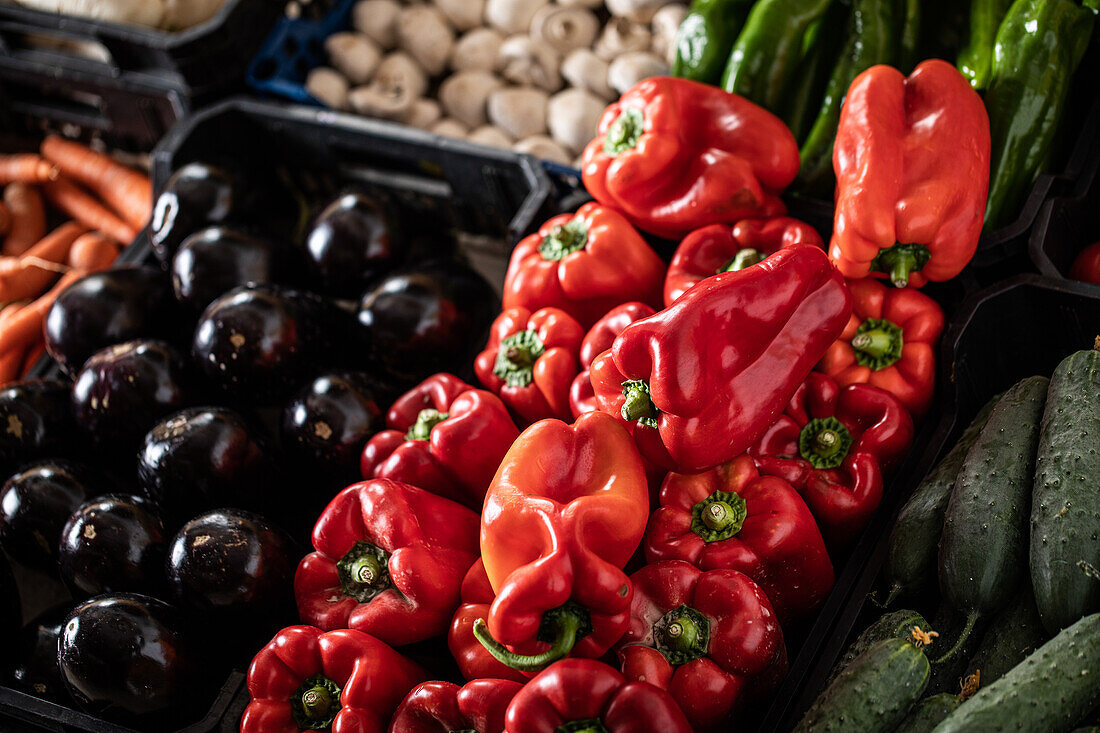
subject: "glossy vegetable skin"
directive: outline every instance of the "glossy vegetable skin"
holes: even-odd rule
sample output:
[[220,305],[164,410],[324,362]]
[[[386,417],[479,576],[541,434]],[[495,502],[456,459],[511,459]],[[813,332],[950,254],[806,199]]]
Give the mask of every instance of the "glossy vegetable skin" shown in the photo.
[[58,661],[58,642],[64,622],[72,607],[71,603],[63,604],[46,610],[30,621],[12,638],[12,653],[10,663],[0,678],[4,686],[12,687],[20,692],[61,704],[71,704],[68,692],[61,677]]
[[211,301],[235,287],[252,284],[288,284],[295,279],[295,251],[271,239],[250,235],[222,226],[200,229],[183,241],[171,262],[171,279],[175,297],[195,313],[201,312]]
[[442,681],[425,682],[414,688],[401,703],[390,722],[389,733],[436,733],[440,731],[476,731],[480,733],[504,733],[504,724],[507,707],[522,685],[515,681],[496,679],[475,679],[462,686]]
[[5,426],[0,432],[0,473],[6,480],[22,462],[57,455],[73,455],[84,442],[79,438],[70,407],[70,386],[62,382],[51,380],[27,380],[0,388],[0,425]]
[[595,358],[610,348],[619,334],[632,323],[655,314],[655,310],[650,306],[640,302],[629,302],[611,309],[589,329],[581,343],[580,358],[581,371],[574,379],[570,387],[569,400],[574,419],[600,408],[593,388],[589,369]]
[[5,483],[0,491],[0,544],[7,553],[24,564],[51,574],[56,574],[59,542],[63,528],[71,514],[79,508],[90,494],[97,493],[95,485],[89,482],[88,472],[77,466],[56,460],[47,460],[25,466]]
[[334,296],[355,298],[360,296],[373,280],[404,262],[407,246],[398,233],[391,206],[387,202],[356,193],[346,193],[330,203],[317,217],[305,236],[305,247],[307,262],[312,276],[322,292]]
[[181,243],[190,235],[207,225],[224,223],[242,211],[242,202],[240,193],[244,183],[227,169],[196,162],[185,165],[172,175],[154,204],[150,235],[154,253],[159,261],[167,267]]
[[680,26],[675,41],[676,54],[671,68],[672,76],[714,85],[718,83],[728,60],[730,51],[753,5],[750,0],[694,0]]
[[1095,242],[1082,250],[1075,259],[1068,275],[1072,279],[1096,284],[1100,284],[1100,242]]

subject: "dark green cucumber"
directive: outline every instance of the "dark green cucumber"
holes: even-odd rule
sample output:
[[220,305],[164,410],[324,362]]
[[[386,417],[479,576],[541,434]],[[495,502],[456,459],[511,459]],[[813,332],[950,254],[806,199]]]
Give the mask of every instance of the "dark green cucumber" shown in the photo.
[[957,475],[967,453],[989,416],[998,398],[988,401],[945,458],[927,475],[901,510],[891,534],[886,562],[883,570],[888,590],[884,605],[888,606],[899,597],[926,599],[938,591],[937,580],[938,544],[943,528],[944,516]]
[[1033,476],[1040,421],[1049,380],[1044,377],[1029,377],[1010,388],[998,402],[963,462],[946,511],[939,555],[939,580],[944,599],[955,610],[966,614],[967,620],[954,645],[939,662],[963,653],[979,619],[986,619],[1006,606],[1024,576],[1027,563],[1027,538]]
[[[983,618],[965,638],[962,635],[967,626],[968,614],[954,609],[947,603],[942,602],[931,622],[939,634],[938,643],[929,652],[931,659],[931,670],[926,695],[959,692],[966,668],[966,664],[976,652],[982,640],[982,632],[987,622]],[[948,653],[956,639],[959,643],[957,647]]]
[[981,685],[991,684],[1004,675],[1050,638],[1042,626],[1029,583],[1022,583],[1019,591],[1007,607],[994,617],[977,650],[966,666],[964,676],[980,671]]
[[1030,570],[1038,609],[1047,631],[1053,634],[1083,616],[1100,610],[1100,579],[1093,570],[1100,567],[1100,405],[1100,352],[1093,350],[1074,353],[1060,363],[1052,376],[1039,438],[1031,515]]
[[898,726],[924,691],[929,673],[929,662],[923,651],[907,640],[893,638],[879,641],[855,659],[818,697],[795,729],[793,733],[818,733],[842,731],[859,731],[863,733],[889,733]]
[[981,689],[934,729],[936,733],[968,733],[979,731],[1017,730],[1032,733],[1056,733],[1073,729],[1100,700],[1100,614],[1094,614],[1080,620],[1054,637],[997,681]]
[[942,693],[927,698],[921,702],[905,719],[900,726],[896,729],[895,733],[930,733],[938,724],[949,716],[961,703],[957,695]]
[[898,610],[885,614],[865,629],[852,643],[830,673],[825,685],[830,685],[851,662],[875,644],[883,640],[893,638],[910,639],[915,626],[927,633],[934,628],[919,612],[908,610]]

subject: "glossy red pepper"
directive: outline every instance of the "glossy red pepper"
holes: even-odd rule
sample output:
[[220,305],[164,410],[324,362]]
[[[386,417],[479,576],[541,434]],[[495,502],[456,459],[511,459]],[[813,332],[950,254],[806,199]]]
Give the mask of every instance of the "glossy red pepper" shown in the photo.
[[780,119],[744,98],[701,83],[668,77],[654,77],[640,82],[626,92],[603,113],[596,137],[583,152],[582,169],[584,185],[597,201],[620,210],[639,228],[666,238],[678,238],[697,228],[718,223],[732,224],[744,218],[777,216],[786,212],[779,195],[793,180],[800,167],[798,146],[791,132]]
[[780,249],[800,244],[822,247],[823,242],[816,229],[801,221],[788,217],[777,217],[772,219],[745,219],[730,227],[726,225],[712,225],[693,231],[684,238],[678,247],[669,266],[664,285],[664,303],[667,307],[698,282],[719,273],[740,270],[757,263]]
[[629,581],[622,569],[641,541],[648,516],[648,490],[642,461],[628,433],[612,418],[601,411],[582,415],[572,426],[555,420],[544,420],[525,430],[507,454],[487,494],[482,514],[481,544],[485,570],[496,594],[486,624],[475,623],[474,634],[500,661],[523,671],[536,671],[569,654],[593,658],[601,656],[620,638],[626,625],[631,595]]
[[703,570],[730,569],[745,574],[763,589],[782,623],[803,620],[819,608],[834,585],[834,571],[821,534],[805,501],[789,483],[776,476],[760,476],[753,459],[747,454],[705,472],[694,474],[669,473],[661,487],[659,508],[652,514],[644,542],[646,557],[650,564],[665,560],[684,560]]
[[781,476],[802,494],[830,547],[839,548],[849,544],[865,526],[880,503],[885,474],[901,461],[912,442],[914,431],[912,419],[903,405],[891,394],[871,385],[859,384],[841,388],[828,376],[815,371],[795,393],[785,411],[750,450],[762,474]]
[[458,604],[462,578],[478,556],[478,515],[459,504],[414,487],[382,478],[352,485],[339,493],[322,513],[312,532],[314,551],[302,560],[295,575],[295,593],[301,620],[326,630],[348,627],[371,634],[394,646],[416,642],[444,633]]
[[251,700],[240,722],[240,733],[298,733],[303,730],[323,730],[335,733],[384,733],[391,715],[408,691],[429,676],[424,670],[379,640],[365,633],[344,629],[325,633],[311,626],[292,626],[282,630],[254,658],[248,670],[247,685]]
[[500,397],[507,406],[524,420],[531,422],[552,417],[570,420],[569,387],[579,371],[578,355],[584,332],[579,323],[565,312],[556,308],[543,308],[533,313],[523,308],[510,308],[501,313],[493,323],[488,344],[476,359],[474,368],[480,382]]
[[632,575],[635,589],[630,626],[618,650],[626,678],[647,681],[671,693],[697,733],[735,729],[730,714],[771,692],[787,672],[787,655],[782,631],[765,592],[744,574],[729,569],[702,571],[689,563],[673,560],[649,565]]
[[430,377],[396,400],[387,415],[387,429],[373,436],[366,445],[361,460],[363,479],[385,478],[409,484],[460,502],[479,511],[486,490],[502,458],[519,433],[506,408],[499,398],[489,392],[475,389],[453,375],[440,373]]
[[463,580],[461,588],[461,605],[455,613],[448,635],[448,648],[464,678],[468,680],[483,678],[506,679],[524,682],[531,676],[496,660],[474,635],[473,626],[479,621],[487,623],[490,606],[496,597],[485,571],[483,560],[479,558],[471,567]]
[[983,225],[990,171],[990,123],[982,100],[953,65],[938,59],[921,62],[908,78],[891,66],[872,66],[854,79],[845,97],[837,132],[833,160],[837,179],[834,227],[829,253],[847,278],[888,277],[897,287],[920,287],[928,281],[944,281],[955,277],[974,256]]
[[911,289],[892,289],[873,279],[866,278],[848,283],[853,299],[853,314],[840,337],[826,352],[818,368],[844,386],[862,383],[870,384],[890,392],[918,419],[926,413],[934,394],[936,368],[935,354],[944,325],[944,315],[938,304],[926,295]]
[[532,679],[513,699],[507,711],[506,733],[693,733],[690,725],[676,703],[668,693],[645,682],[629,681],[617,670],[603,663],[588,659],[570,659],[557,662]]
[[503,733],[506,713],[509,704],[522,687],[521,683],[500,679],[476,679],[461,687],[451,682],[435,681],[422,683],[411,691],[400,704],[390,724],[389,733]]
[[655,309],[641,302],[628,302],[611,309],[590,328],[581,344],[580,357],[581,371],[574,380],[570,388],[570,405],[574,419],[582,414],[598,410],[599,406],[590,379],[589,368],[592,362],[597,356],[611,347],[616,337],[629,325],[634,322],[655,314]]
[[626,219],[614,209],[588,202],[575,213],[555,216],[542,225],[538,232],[522,239],[512,252],[506,276],[503,295],[503,308],[523,308],[533,311],[546,307],[554,307],[566,311],[587,328],[611,308],[623,302],[638,300],[658,307],[665,264]]
[[1069,275],[1071,279],[1100,285],[1100,242],[1096,242],[1083,249],[1074,260]]
[[798,245],[778,252],[760,263],[743,270],[716,275],[690,290],[664,311],[628,326],[616,339],[612,349],[596,358],[589,370],[600,408],[628,424],[642,453],[655,464],[693,473],[724,463],[743,453],[768,428],[830,344],[839,336],[851,313],[850,296],[843,280],[820,248]]

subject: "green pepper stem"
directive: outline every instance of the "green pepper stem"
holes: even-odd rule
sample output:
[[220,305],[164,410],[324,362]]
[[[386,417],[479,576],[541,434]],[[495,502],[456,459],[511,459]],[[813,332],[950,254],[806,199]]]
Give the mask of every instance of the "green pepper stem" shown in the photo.
[[314,720],[326,718],[331,705],[332,700],[328,690],[324,687],[318,686],[311,689],[304,693],[301,698],[304,711],[309,718]]
[[763,254],[758,250],[754,248],[745,248],[738,251],[735,256],[719,269],[716,274],[720,274],[725,272],[738,271],[761,262],[764,258]]
[[910,274],[921,270],[931,260],[931,252],[926,246],[918,244],[908,244],[896,243],[891,247],[881,250],[871,263],[871,269],[877,271],[884,272],[888,274],[892,283],[899,288],[907,287]]
[[588,237],[588,228],[584,219],[577,217],[562,225],[555,225],[539,245],[538,250],[542,258],[549,261],[560,261],[569,255],[582,249],[586,246]]
[[350,575],[355,582],[364,585],[371,586],[382,576],[382,569],[381,565],[373,555],[368,555],[358,559],[351,564],[350,571]]
[[805,425],[800,433],[798,442],[800,455],[816,469],[829,469],[838,467],[847,455],[853,441],[851,434],[845,426],[834,417],[812,419]]
[[534,655],[523,655],[513,652],[493,638],[484,619],[478,619],[473,626],[473,634],[492,656],[502,663],[520,671],[531,672],[538,671],[568,655],[576,643],[578,634],[583,624],[583,619],[571,614],[563,614],[557,618],[556,636],[547,651]]
[[744,499],[736,493],[717,490],[693,506],[691,529],[706,542],[722,541],[733,537],[740,531],[747,516],[747,504]]
[[328,730],[341,708],[341,688],[332,680],[320,674],[306,678],[290,697],[291,714],[300,730]]
[[599,719],[585,719],[581,720],[571,721],[558,726],[553,733],[609,733],[607,728]]
[[511,335],[502,340],[494,364],[493,373],[511,387],[527,387],[533,380],[533,366],[545,351],[545,347],[536,330],[529,329]]
[[665,629],[667,644],[673,649],[683,652],[690,651],[694,646],[698,638],[699,630],[691,619],[686,616],[677,616]]
[[670,610],[653,624],[652,629],[655,648],[662,653],[671,664],[676,665],[684,664],[707,655],[709,649],[710,629],[710,620],[696,609],[685,604]]
[[641,380],[628,380],[622,384],[624,399],[621,414],[624,420],[637,422],[653,427],[657,426],[656,418],[658,411],[650,396],[650,389],[648,384]]
[[840,436],[838,432],[834,430],[823,430],[814,435],[814,450],[819,455],[826,458],[832,456],[840,449],[841,443]]
[[405,436],[405,440],[409,441],[414,440],[429,440],[431,432],[435,426],[441,423],[449,418],[448,413],[443,413],[431,408],[427,408],[420,411],[414,424],[410,427]]
[[885,356],[891,348],[894,339],[892,335],[881,329],[874,329],[856,335],[852,338],[851,343],[852,348],[876,359]]
[[614,156],[636,147],[643,131],[644,125],[644,118],[642,112],[635,108],[627,108],[622,111],[609,128],[604,141],[603,149],[607,154]]

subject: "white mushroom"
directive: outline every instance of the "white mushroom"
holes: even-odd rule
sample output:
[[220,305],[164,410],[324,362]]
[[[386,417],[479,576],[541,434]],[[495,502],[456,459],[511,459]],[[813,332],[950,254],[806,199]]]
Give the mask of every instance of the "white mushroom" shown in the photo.
[[548,44],[525,35],[516,35],[506,39],[500,49],[499,59],[502,76],[509,81],[521,85],[530,85],[552,92],[562,87],[562,81],[559,71],[559,56]]
[[384,50],[392,49],[396,43],[396,21],[402,6],[395,0],[362,0],[354,6],[352,16],[352,24],[355,29],[364,34],[376,43]]
[[444,118],[430,127],[429,131],[433,133],[444,137],[461,139],[465,138],[468,133],[468,128],[462,123],[454,119]]
[[424,71],[411,56],[403,52],[398,51],[389,54],[382,59],[375,73],[372,84],[376,84],[384,87],[395,88],[399,87],[408,91],[414,99],[425,95],[428,88],[428,80]]
[[496,71],[500,60],[499,54],[504,38],[498,31],[490,28],[479,28],[470,31],[460,37],[453,47],[449,66],[456,71],[471,70]]
[[649,23],[660,8],[666,4],[669,0],[605,0],[605,5],[612,16],[624,18],[640,23]]
[[623,53],[649,50],[651,43],[651,33],[646,26],[621,18],[612,18],[605,27],[603,32],[594,47],[595,54],[610,62]]
[[607,83],[608,69],[608,63],[589,49],[577,49],[566,56],[561,66],[560,73],[570,86],[586,89],[608,102],[618,96]]
[[445,79],[439,87],[439,99],[445,113],[449,117],[459,120],[469,127],[474,128],[485,124],[487,119],[486,107],[489,96],[504,85],[500,79],[489,72],[472,70],[459,72]]
[[561,92],[550,98],[547,107],[547,116],[550,133],[553,138],[572,154],[578,154],[592,139],[596,134],[598,124],[606,106],[604,101],[585,89],[573,88]]
[[526,138],[515,143],[512,147],[514,151],[564,165],[571,165],[571,157],[562,146],[546,135],[537,135]]
[[305,84],[306,90],[320,102],[334,109],[346,109],[349,86],[345,77],[335,70],[329,67],[317,67],[308,74]]
[[454,32],[440,10],[434,6],[424,5],[413,5],[402,10],[397,19],[397,39],[399,47],[410,54],[430,76],[440,75],[446,67],[455,39]]
[[332,35],[325,42],[325,49],[329,56],[331,64],[347,78],[351,85],[363,85],[370,81],[378,66],[382,55],[380,47],[366,35],[356,32],[340,32]]
[[428,129],[434,124],[442,118],[442,111],[439,102],[433,99],[423,98],[419,98],[414,101],[409,113],[407,117],[403,120],[405,124],[421,129]]
[[491,26],[507,34],[527,33],[536,12],[542,7],[548,4],[550,0],[487,0],[484,15],[485,21]]
[[407,118],[411,112],[416,96],[409,93],[407,89],[399,87],[388,87],[380,85],[376,81],[371,84],[354,88],[349,92],[348,100],[352,109],[365,116],[389,120],[401,121]]
[[558,4],[567,7],[584,7],[596,10],[602,9],[604,5],[604,0],[557,0]]
[[481,26],[484,12],[485,0],[434,0],[434,3],[448,20],[454,29],[460,32],[469,30]]
[[490,125],[484,125],[470,132],[466,139],[470,142],[500,148],[510,148],[512,144],[512,140],[508,135],[498,128]]
[[608,71],[608,84],[620,94],[625,92],[639,82],[650,77],[665,75],[669,73],[668,64],[662,59],[649,52],[632,52],[621,55],[610,63]]
[[552,4],[539,9],[532,21],[530,29],[531,36],[542,41],[559,53],[564,54],[579,48],[591,48],[600,29],[601,25],[596,15],[588,9],[579,7],[568,8]]
[[687,6],[679,3],[672,3],[661,8],[654,16],[651,23],[653,36],[651,50],[658,56],[664,59],[671,65],[675,57],[676,49],[676,38],[681,24],[688,11]]
[[499,90],[490,95],[487,108],[489,121],[514,139],[519,139],[546,132],[548,95],[542,90],[529,87],[517,87]]

